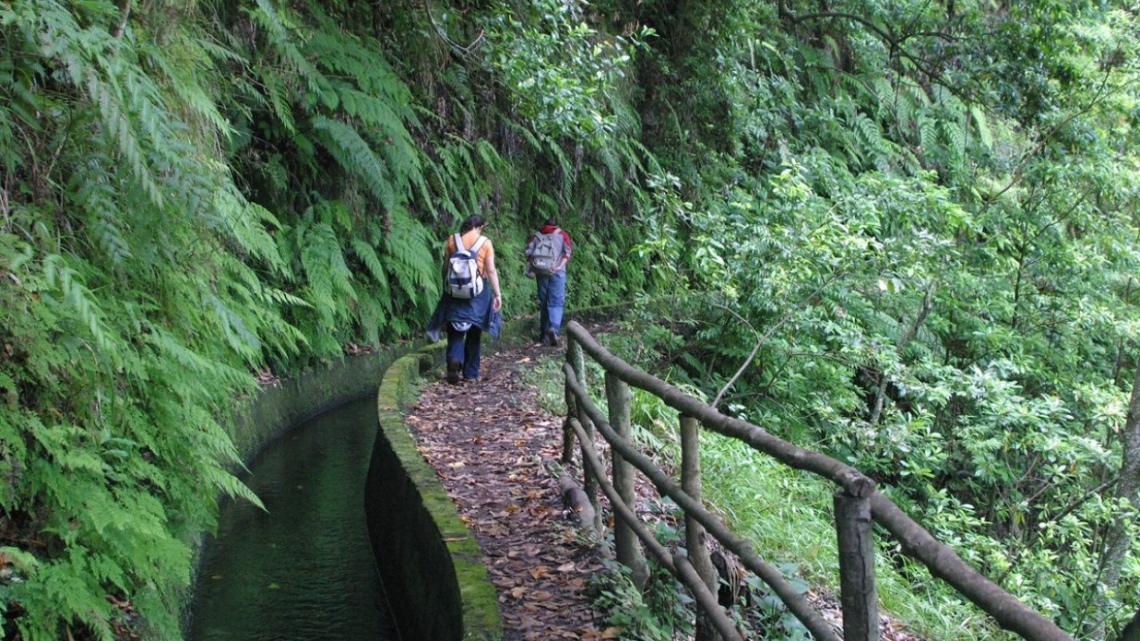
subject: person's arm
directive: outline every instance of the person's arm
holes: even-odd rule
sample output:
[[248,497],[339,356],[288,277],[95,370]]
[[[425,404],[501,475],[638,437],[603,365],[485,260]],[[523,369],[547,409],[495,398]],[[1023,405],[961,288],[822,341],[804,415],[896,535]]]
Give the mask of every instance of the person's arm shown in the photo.
[[524,251],[524,268],[525,266],[524,275],[528,278],[535,278],[535,274],[532,265],[532,256],[537,237],[533,235]]
[[568,233],[563,230],[559,230],[564,240],[563,249],[559,261],[555,266],[552,271],[556,273],[564,269],[570,258],[572,253],[572,245]]
[[495,311],[500,311],[502,304],[501,290],[494,259],[494,252],[490,251],[487,257],[485,267],[487,274],[487,279],[491,285],[493,294],[492,309]]
[[448,236],[444,244],[443,258],[441,262],[441,282],[446,284],[447,280],[449,264],[449,258],[454,251],[451,246],[452,241],[452,237]]

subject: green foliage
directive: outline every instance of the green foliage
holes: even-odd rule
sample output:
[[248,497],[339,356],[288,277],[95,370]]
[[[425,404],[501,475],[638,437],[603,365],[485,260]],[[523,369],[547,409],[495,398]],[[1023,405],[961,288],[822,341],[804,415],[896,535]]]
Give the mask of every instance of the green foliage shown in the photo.
[[[671,203],[649,221],[640,256],[651,257],[660,280],[676,284],[674,301],[647,313],[667,316],[670,335],[652,334],[641,355],[672,366],[671,379],[700,382],[710,397],[723,392],[722,407],[803,445],[822,449],[872,474],[892,497],[983,571],[1072,631],[1094,630],[1105,617],[1110,628],[1135,611],[1139,596],[1123,579],[1112,603],[1097,596],[1105,538],[1132,513],[1104,491],[1119,467],[1119,438],[1136,346],[1133,278],[1137,222],[1130,209],[1135,161],[1109,140],[1130,141],[1135,95],[1118,63],[1132,56],[1131,25],[1093,5],[1015,3],[1000,17],[975,2],[953,7],[909,2],[839,3],[821,11],[815,4],[791,2],[773,8],[734,3],[708,41],[688,50],[717,49],[718,58],[654,59],[662,74],[693,64],[692,77],[717,79],[700,89],[668,93],[678,130],[653,149],[681,179],[672,183]],[[706,151],[717,135],[691,126],[701,120],[726,124],[734,139],[715,160]],[[719,92],[731,107],[727,115],[709,110]],[[682,154],[701,156],[704,165],[676,158]]]
[[629,569],[613,561],[606,561],[607,570],[594,575],[591,586],[596,592],[593,603],[594,607],[608,615],[607,622],[620,630],[620,638],[641,641],[669,641],[674,638],[672,629],[661,622],[650,607],[646,604],[641,592],[632,581]]
[[[277,247],[289,265],[270,284],[295,302],[288,316],[309,339],[314,357],[338,356],[354,334],[371,344],[411,331],[410,319],[422,318],[438,292],[430,241],[423,226],[408,217],[409,203],[416,192],[449,208],[461,195],[433,180],[448,163],[429,160],[413,140],[412,131],[419,126],[411,94],[369,35],[340,29],[337,18],[313,2],[288,9],[265,1],[218,9],[219,17],[229,21],[231,33],[244,36],[234,42],[244,56],[229,59],[233,73],[242,79],[228,106],[239,133],[233,161],[252,182],[252,194],[261,205],[276,212],[288,232],[277,236]],[[478,173],[474,164],[450,172],[452,182]],[[496,160],[494,151],[478,146],[480,160]]]
[[629,35],[602,33],[588,23],[584,6],[559,0],[539,0],[526,4],[498,3],[482,24],[487,31],[488,45],[486,53],[489,63],[514,94],[514,103],[523,116],[533,121],[540,132],[598,145],[610,139],[615,130],[616,120],[607,105],[631,58],[633,50],[653,33],[643,28]]
[[[0,411],[0,517],[6,521],[0,599],[22,638],[111,637],[123,614],[105,596],[131,601],[159,638],[175,637],[173,594],[188,574],[188,537],[212,526],[217,492],[253,498],[227,471],[237,457],[226,431],[233,400],[255,391],[253,372],[269,368],[284,374],[367,344],[411,336],[438,298],[439,239],[470,214],[489,215],[510,313],[532,310],[532,284],[520,277],[522,247],[536,223],[553,216],[575,236],[570,307],[640,300],[625,357],[661,365],[673,383],[700,388],[724,410],[857,465],[967,559],[1075,633],[1114,628],[1138,607],[1137,554],[1125,558],[1117,585],[1099,584],[1106,541],[1116,532],[1135,537],[1133,505],[1112,493],[1137,343],[1135,190],[1136,30],[1131,14],[1089,2],[936,3],[892,1],[790,2],[451,4],[273,2],[133,3],[127,22],[116,3],[27,0],[0,5]],[[990,630],[946,631],[936,613],[961,611],[936,587],[907,601],[909,565],[902,570],[883,592],[895,610],[925,621],[939,639]],[[730,456],[723,475],[744,480],[767,475],[759,464]],[[774,490],[741,483],[740,506]],[[644,403],[644,423],[671,422],[665,411]],[[803,489],[809,530],[817,528],[813,494]],[[830,559],[802,563],[824,577]],[[667,431],[641,435],[667,449]]]
[[[609,48],[590,27],[563,33],[579,47],[561,62],[590,61],[606,78],[580,74],[568,97],[605,121],[611,145],[576,154],[582,141],[555,138],[538,113],[517,123],[500,114],[475,120],[496,80],[470,56],[426,72],[386,51],[396,41],[378,25],[387,20],[420,34],[418,7],[276,2],[130,3],[126,12],[110,1],[79,3],[33,0],[0,6],[0,159],[0,477],[4,546],[0,559],[0,603],[6,631],[22,639],[115,638],[126,631],[157,639],[178,637],[177,599],[190,577],[190,541],[213,526],[219,493],[258,501],[228,470],[239,463],[229,433],[232,407],[257,389],[253,373],[271,369],[282,376],[366,344],[410,336],[419,329],[439,294],[439,236],[468,214],[492,214],[503,272],[521,273],[521,249],[535,219],[574,210],[563,222],[580,238],[578,303],[621,300],[628,288],[596,273],[617,266],[635,275],[620,259],[636,233],[607,218],[641,196],[636,177],[653,162],[634,138],[630,113],[609,116],[595,110],[620,104],[613,86],[629,42]],[[514,211],[522,173],[534,184],[533,207]],[[504,278],[511,300],[532,299],[529,281]],[[594,243],[591,232],[612,227],[622,233]],[[128,602],[141,616],[136,620],[115,604]]]
[[[24,639],[50,639],[89,634],[108,640],[127,620],[107,596],[130,602],[163,639],[177,636],[176,597],[190,576],[190,535],[213,524],[217,492],[257,499],[227,471],[237,458],[225,428],[234,398],[253,389],[251,371],[262,360],[266,346],[288,352],[303,340],[279,317],[275,295],[236,254],[254,257],[272,270],[283,265],[269,236],[277,223],[268,212],[249,204],[217,163],[204,162],[217,134],[201,127],[216,120],[201,102],[181,108],[183,97],[205,95],[201,84],[170,94],[167,73],[201,83],[200,70],[187,72],[186,60],[112,36],[106,25],[120,13],[109,2],[75,6],[39,1],[0,8],[8,57],[4,92],[18,94],[25,108],[3,111],[4,130],[12,133],[2,153],[11,168],[0,190],[4,216],[0,232],[0,273],[3,277],[0,380],[5,402],[0,412],[5,490],[0,505],[13,561],[1,580],[5,609],[20,604],[10,629]],[[180,119],[183,112],[203,117],[192,123]],[[49,121],[32,117],[36,112],[57,114]]]

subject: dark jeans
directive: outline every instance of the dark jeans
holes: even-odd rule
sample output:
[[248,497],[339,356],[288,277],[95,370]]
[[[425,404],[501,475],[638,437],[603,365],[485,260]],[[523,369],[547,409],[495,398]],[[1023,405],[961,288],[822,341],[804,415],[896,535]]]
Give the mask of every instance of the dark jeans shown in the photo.
[[562,269],[553,275],[536,277],[540,312],[540,334],[544,336],[548,330],[553,330],[555,336],[559,336],[562,321],[566,289],[566,270]]
[[456,331],[450,322],[446,324],[447,332],[447,361],[460,361],[463,365],[463,377],[467,379],[476,379],[480,376],[481,342],[482,330],[478,327],[473,325],[465,332]]

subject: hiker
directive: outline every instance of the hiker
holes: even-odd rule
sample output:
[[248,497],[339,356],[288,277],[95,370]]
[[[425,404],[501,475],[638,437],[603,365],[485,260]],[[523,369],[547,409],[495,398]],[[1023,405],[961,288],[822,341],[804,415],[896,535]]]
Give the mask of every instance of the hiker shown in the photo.
[[480,375],[481,338],[485,331],[498,338],[501,322],[502,296],[494,260],[494,249],[490,239],[482,234],[487,221],[481,215],[472,215],[462,222],[459,232],[448,237],[443,264],[444,291],[427,328],[428,335],[432,342],[438,341],[446,330],[447,343],[446,362],[446,381],[451,384],[458,384],[461,375],[464,381],[476,382]]
[[557,346],[565,302],[566,282],[566,266],[572,254],[572,244],[570,235],[558,226],[554,219],[548,219],[530,241],[525,251],[527,268],[526,277],[536,279],[540,313],[540,339],[543,344]]

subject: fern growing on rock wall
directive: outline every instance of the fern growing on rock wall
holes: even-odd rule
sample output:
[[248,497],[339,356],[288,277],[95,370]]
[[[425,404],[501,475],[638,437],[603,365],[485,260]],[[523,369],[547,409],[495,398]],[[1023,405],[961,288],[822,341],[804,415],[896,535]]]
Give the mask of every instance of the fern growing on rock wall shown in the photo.
[[[0,5],[0,409],[0,604],[5,639],[178,638],[177,597],[189,579],[192,540],[213,525],[219,493],[258,500],[228,472],[237,457],[228,433],[233,406],[257,390],[253,373],[269,368],[284,375],[345,352],[351,342],[375,344],[417,331],[438,295],[439,239],[469,214],[491,215],[505,273],[521,274],[521,249],[534,224],[554,215],[575,233],[579,253],[575,304],[621,301],[626,292],[614,275],[638,286],[641,264],[623,258],[636,233],[624,228],[644,197],[640,184],[653,165],[628,111],[606,121],[611,144],[595,146],[547,131],[495,95],[495,77],[478,53],[430,43],[440,72],[408,57],[393,65],[395,33],[379,29],[387,21],[408,26],[407,33],[429,33],[418,5],[255,1],[198,3],[23,0]],[[531,297],[532,282],[509,276],[504,285],[517,313]],[[455,22],[476,25],[475,9],[467,6]],[[592,235],[613,225],[622,233]]]
[[[419,124],[409,90],[381,54],[377,41],[345,30],[316,3],[303,4],[295,11],[263,1],[213,7],[227,24],[244,59],[234,60],[234,73],[243,77],[242,90],[228,108],[241,135],[231,152],[236,166],[250,181],[249,196],[276,214],[289,231],[278,237],[278,246],[289,266],[276,286],[308,303],[292,309],[289,316],[310,339],[314,357],[339,355],[351,337],[358,334],[373,344],[409,331],[408,319],[423,317],[438,293],[438,284],[424,275],[434,273],[433,240],[419,221],[406,215],[414,194],[434,194],[432,177],[443,175],[448,155],[439,163],[426,157],[412,137]],[[462,195],[444,187],[440,205],[450,208]],[[465,177],[476,173],[464,166]]]
[[[0,6],[5,73],[1,79],[0,152],[7,164],[0,191],[0,346],[0,475],[0,595],[7,638],[44,639],[95,637],[108,640],[127,628],[129,615],[142,614],[160,639],[177,637],[175,596],[188,579],[192,535],[212,523],[219,491],[256,500],[227,470],[236,457],[225,427],[236,394],[254,389],[251,373],[268,351],[295,352],[304,339],[275,311],[292,302],[262,280],[247,258],[271,271],[285,268],[270,235],[277,222],[264,210],[246,201],[213,155],[219,143],[218,119],[205,100],[208,60],[178,57],[195,49],[147,47],[132,30],[116,38],[114,26],[123,14],[111,3],[70,4],[45,0]],[[140,32],[149,16],[139,14]]]

